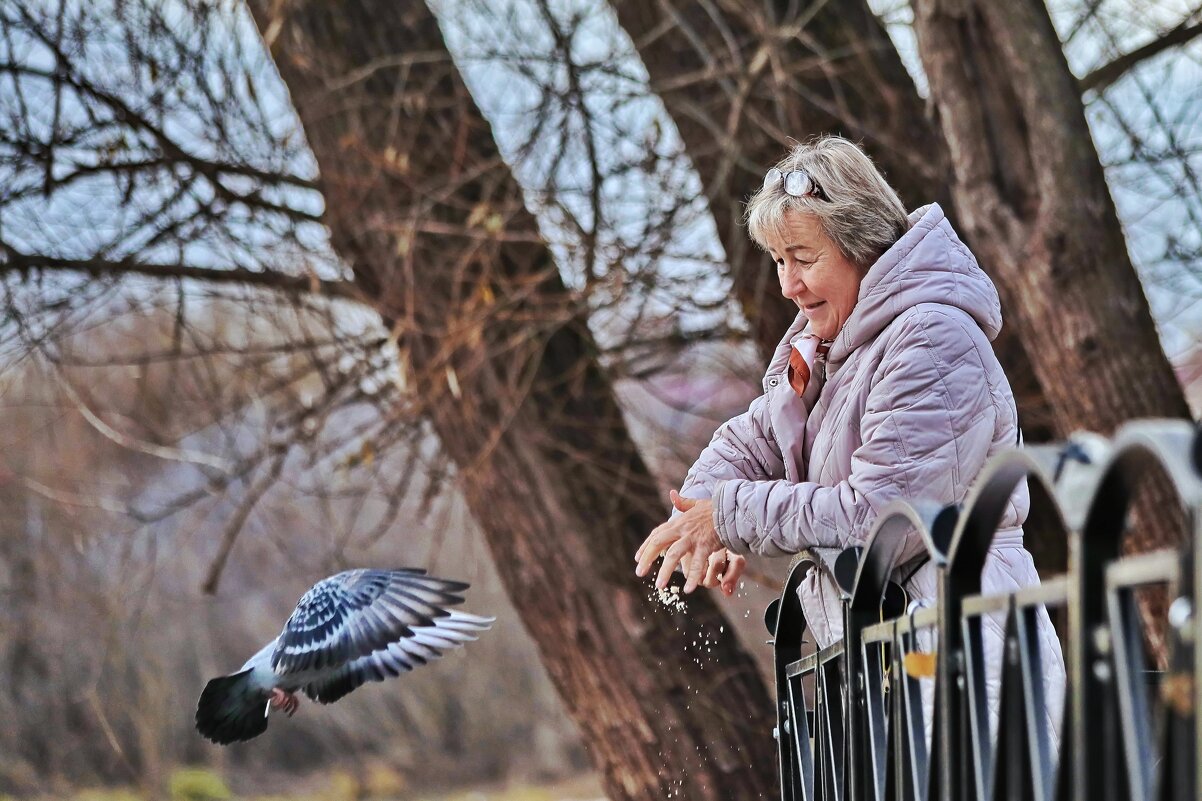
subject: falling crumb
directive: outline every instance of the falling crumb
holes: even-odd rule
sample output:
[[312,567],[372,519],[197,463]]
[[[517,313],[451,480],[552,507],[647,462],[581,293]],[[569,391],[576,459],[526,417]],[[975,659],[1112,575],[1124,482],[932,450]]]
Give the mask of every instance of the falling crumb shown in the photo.
[[681,589],[677,586],[673,586],[669,588],[655,589],[655,597],[662,605],[675,612],[685,612],[687,608],[685,598],[679,594]]

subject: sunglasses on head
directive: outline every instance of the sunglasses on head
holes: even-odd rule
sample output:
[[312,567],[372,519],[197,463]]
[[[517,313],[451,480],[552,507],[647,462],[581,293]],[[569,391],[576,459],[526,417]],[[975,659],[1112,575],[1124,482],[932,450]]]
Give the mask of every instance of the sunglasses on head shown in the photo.
[[762,188],[767,189],[783,182],[784,191],[791,196],[799,198],[809,196],[814,196],[820,199],[827,199],[824,192],[807,172],[799,169],[783,173],[775,167],[766,172]]

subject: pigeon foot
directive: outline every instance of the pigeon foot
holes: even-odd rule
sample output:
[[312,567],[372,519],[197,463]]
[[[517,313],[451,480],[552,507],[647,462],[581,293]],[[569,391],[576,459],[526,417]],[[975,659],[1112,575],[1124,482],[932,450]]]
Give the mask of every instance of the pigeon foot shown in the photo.
[[288,717],[292,717],[295,713],[299,706],[299,700],[294,693],[285,691],[279,688],[273,688],[270,702],[272,707],[280,709],[286,713]]

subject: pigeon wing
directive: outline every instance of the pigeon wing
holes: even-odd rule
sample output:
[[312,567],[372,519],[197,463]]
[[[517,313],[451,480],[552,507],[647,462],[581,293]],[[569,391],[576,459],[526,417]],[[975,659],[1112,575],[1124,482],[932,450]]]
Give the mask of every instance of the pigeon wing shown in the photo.
[[352,661],[369,655],[401,639],[411,636],[413,629],[433,626],[437,620],[451,615],[447,608],[461,603],[467,584],[429,576],[417,569],[379,570],[360,569],[342,572],[317,583],[303,596],[283,629],[271,658],[272,669],[280,677],[304,671],[333,671]]
[[448,616],[437,618],[431,626],[413,628],[410,635],[347,663],[301,689],[310,699],[323,704],[333,703],[368,681],[377,682],[394,677],[439,658],[447,651],[475,639],[477,633],[488,629],[496,618],[451,612]]

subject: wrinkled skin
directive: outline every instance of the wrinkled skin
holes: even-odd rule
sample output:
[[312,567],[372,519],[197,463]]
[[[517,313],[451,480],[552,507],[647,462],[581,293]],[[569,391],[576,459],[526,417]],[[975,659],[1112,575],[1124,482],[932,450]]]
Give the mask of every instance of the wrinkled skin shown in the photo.
[[729,553],[719,540],[713,525],[711,500],[683,498],[674,490],[669,494],[674,507],[682,513],[657,527],[636,551],[636,575],[645,577],[658,556],[663,552],[664,557],[656,579],[656,587],[663,590],[673,572],[679,564],[686,577],[684,592],[691,593],[699,586],[710,588],[720,587],[725,595],[732,596],[747,563],[743,556]]
[[827,341],[833,340],[850,316],[857,303],[864,272],[848,259],[826,234],[814,216],[790,210],[785,213],[783,229],[779,232],[770,232],[765,238],[768,252],[776,266],[782,295],[796,305],[808,319],[810,332]]

